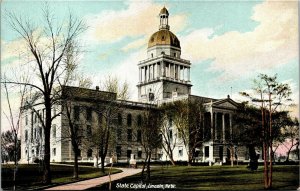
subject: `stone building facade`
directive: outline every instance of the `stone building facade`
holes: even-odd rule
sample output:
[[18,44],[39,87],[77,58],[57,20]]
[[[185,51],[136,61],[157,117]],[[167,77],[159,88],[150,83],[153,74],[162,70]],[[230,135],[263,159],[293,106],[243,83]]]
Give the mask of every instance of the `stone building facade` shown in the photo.
[[[138,126],[143,112],[150,104],[152,108],[158,107],[162,104],[182,100],[190,99],[202,103],[205,111],[202,115],[201,127],[203,132],[203,136],[208,137],[200,146],[195,149],[195,161],[200,162],[225,162],[229,160],[230,156],[230,138],[232,134],[232,117],[238,106],[238,104],[229,97],[222,99],[217,99],[191,95],[191,88],[192,86],[190,77],[191,61],[181,58],[181,48],[179,39],[171,32],[168,20],[169,16],[168,10],[164,7],[159,14],[160,23],[159,30],[152,35],[148,42],[147,59],[138,63],[139,73],[139,81],[137,85],[138,91],[138,102],[119,100],[116,99],[116,94],[110,92],[72,87],[64,87],[70,95],[68,100],[72,106],[75,123],[83,130],[83,133],[92,132],[100,124],[98,112],[95,108],[104,108],[113,103],[118,105],[118,110],[114,111],[114,116],[112,121],[116,135],[113,139],[114,143],[108,154],[108,161],[113,152],[119,162],[128,162],[131,154],[134,154],[137,160],[141,160],[145,158],[145,153],[140,142],[140,132],[133,126]],[[43,157],[43,130],[36,114],[29,110],[24,112],[23,123],[21,133],[21,159],[23,162],[28,161]],[[59,112],[63,113],[53,121],[51,136],[51,161],[55,162],[70,161],[74,158],[71,143],[67,136],[68,121],[67,121],[63,104],[53,107],[53,114]],[[181,139],[176,144],[173,155],[175,161],[188,161],[187,150]],[[93,162],[96,150],[92,148],[81,148],[80,157],[80,161]],[[248,159],[245,146],[234,146],[235,154],[235,159],[243,161]],[[153,156],[153,160],[169,160],[167,154],[161,149],[157,149]],[[178,134],[175,125],[170,123],[170,131],[175,138]],[[42,113],[40,116],[44,117],[44,112],[43,108],[36,107],[35,110]]]

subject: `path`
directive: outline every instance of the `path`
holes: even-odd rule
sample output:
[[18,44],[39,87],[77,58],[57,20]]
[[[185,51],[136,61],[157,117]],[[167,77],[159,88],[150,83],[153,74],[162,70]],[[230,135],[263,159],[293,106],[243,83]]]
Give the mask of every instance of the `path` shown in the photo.
[[[84,190],[90,188],[95,187],[102,184],[109,182],[109,175],[101,177],[87,180],[86,180],[68,184],[52,187],[44,190]],[[123,171],[123,172],[111,175],[111,177],[112,181],[124,178],[124,177],[131,176],[138,173],[142,171],[142,169],[124,168],[117,168],[119,169]]]

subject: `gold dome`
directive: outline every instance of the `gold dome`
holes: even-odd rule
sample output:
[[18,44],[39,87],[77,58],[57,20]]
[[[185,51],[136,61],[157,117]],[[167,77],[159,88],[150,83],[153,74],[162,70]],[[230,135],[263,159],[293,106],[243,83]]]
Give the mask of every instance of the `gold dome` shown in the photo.
[[180,48],[180,42],[176,36],[171,31],[164,29],[165,30],[160,30],[154,33],[150,38],[148,42],[148,48],[158,45],[169,45],[175,47]]
[[168,10],[164,7],[163,7],[160,12],[160,14],[164,14],[169,15]]

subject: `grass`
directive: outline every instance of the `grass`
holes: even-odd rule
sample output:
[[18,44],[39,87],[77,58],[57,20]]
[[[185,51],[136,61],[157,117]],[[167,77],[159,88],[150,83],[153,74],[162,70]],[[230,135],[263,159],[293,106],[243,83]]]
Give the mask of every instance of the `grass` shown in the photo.
[[[108,170],[104,173],[101,172],[99,168],[90,167],[84,166],[79,166],[79,179],[73,179],[73,166],[57,165],[51,165],[52,181],[52,185],[56,185],[66,183],[74,182],[79,180],[83,180],[93,178],[100,177],[108,174]],[[18,168],[16,180],[17,190],[33,189],[37,189],[43,186],[42,179],[43,174],[42,167],[37,164],[19,164]],[[11,190],[13,185],[13,172],[14,166],[10,165],[2,164],[2,188],[6,190]],[[112,169],[112,173],[117,173],[122,171],[117,169]]]
[[[250,171],[244,166],[237,166],[233,167],[227,166],[215,166],[211,167],[207,166],[179,166],[171,167],[162,166],[158,167],[154,167],[151,172],[151,179],[149,183],[154,185],[165,184],[175,184],[177,190],[242,190],[263,190],[263,168],[261,165],[257,171]],[[290,166],[274,166],[273,181],[273,190],[296,190],[299,185],[299,165],[292,165]],[[140,174],[139,174],[113,182],[112,187],[113,189],[117,189],[116,184],[127,183],[129,184],[134,183],[140,183],[141,181]],[[93,190],[106,190],[109,186],[106,184],[90,189]]]

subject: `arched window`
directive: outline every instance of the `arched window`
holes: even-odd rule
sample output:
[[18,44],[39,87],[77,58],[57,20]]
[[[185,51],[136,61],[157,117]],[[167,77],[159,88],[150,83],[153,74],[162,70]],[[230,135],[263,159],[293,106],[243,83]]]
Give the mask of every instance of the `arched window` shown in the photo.
[[127,126],[130,127],[131,127],[132,123],[132,118],[131,114],[128,114],[127,117]]

